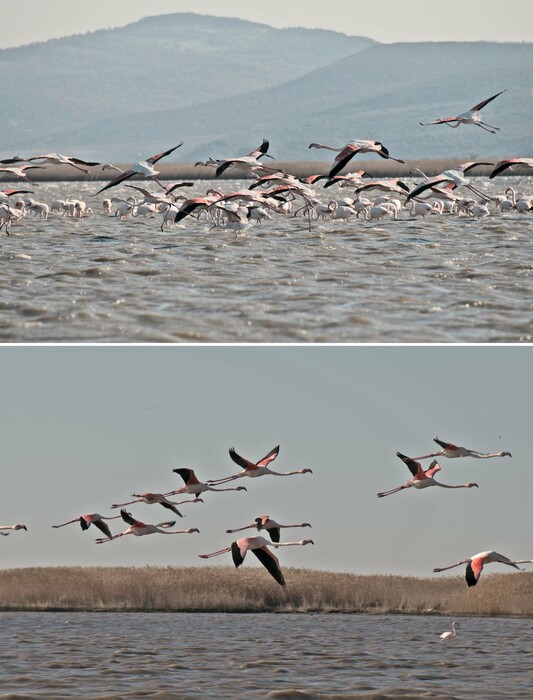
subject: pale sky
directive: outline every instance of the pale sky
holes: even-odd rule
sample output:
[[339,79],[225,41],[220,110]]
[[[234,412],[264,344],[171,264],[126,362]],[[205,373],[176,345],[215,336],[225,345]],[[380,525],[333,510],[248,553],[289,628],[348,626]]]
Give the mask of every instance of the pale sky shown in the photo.
[[123,0],[53,0],[19,0],[15,3],[4,3],[2,10],[3,31],[0,40],[0,49],[94,30],[123,26],[146,16],[182,12],[192,12],[245,19],[278,27],[298,26],[329,29],[352,35],[366,36],[385,43],[412,41],[533,41],[533,1],[526,0],[448,0],[444,3],[434,3],[427,0],[376,0],[371,4],[357,0],[271,0],[261,3],[244,0]]
[[[239,535],[227,535],[224,530],[244,526],[265,513],[285,524],[311,522],[312,528],[283,530],[283,541],[313,537],[315,546],[280,549],[282,565],[368,574],[377,573],[430,576],[433,567],[450,564],[489,548],[513,558],[533,558],[530,521],[533,474],[531,467],[531,350],[527,347],[260,347],[158,346],[146,347],[6,347],[0,347],[0,419],[1,463],[0,524],[25,523],[29,529],[0,538],[2,568],[54,565],[117,565],[208,566],[196,555],[222,549]],[[97,546],[94,526],[84,533],[77,523],[55,530],[51,527],[89,512],[119,514],[109,507],[141,491],[165,492],[182,485],[172,468],[193,467],[202,481],[225,477],[240,470],[228,457],[229,447],[256,462],[279,443],[280,455],[271,466],[279,472],[309,467],[313,474],[238,480],[249,491],[204,494],[205,504],[185,504],[179,528],[198,527],[201,534],[166,536],[126,537]],[[437,450],[434,437],[484,452],[512,451],[512,458],[441,460],[440,482],[453,484],[477,481],[479,489],[409,489],[378,500],[376,493],[400,485],[412,477],[395,452],[416,456]],[[172,514],[158,505],[130,505],[133,516],[151,524],[171,519]],[[114,534],[128,527],[119,519],[109,523]],[[212,564],[231,565],[230,555],[211,560]]]

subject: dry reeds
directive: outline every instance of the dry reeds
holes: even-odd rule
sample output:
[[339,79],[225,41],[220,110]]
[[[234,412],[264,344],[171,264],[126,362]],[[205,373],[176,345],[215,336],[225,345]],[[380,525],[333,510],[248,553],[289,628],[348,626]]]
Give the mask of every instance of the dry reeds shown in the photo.
[[450,615],[533,616],[533,573],[485,575],[475,588],[468,589],[463,578],[459,576],[430,579],[394,576],[376,576],[291,569],[284,570],[288,588],[279,587],[263,570],[251,567],[237,570],[227,567],[153,568],[60,567],[56,568],[25,568],[0,571],[0,610],[137,611],[200,612],[310,612],[443,614]]

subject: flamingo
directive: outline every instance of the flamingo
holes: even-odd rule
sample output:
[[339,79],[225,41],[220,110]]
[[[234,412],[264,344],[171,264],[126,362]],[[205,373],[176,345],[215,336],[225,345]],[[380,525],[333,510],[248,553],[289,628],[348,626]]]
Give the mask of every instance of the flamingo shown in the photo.
[[263,156],[270,158],[274,158],[268,154],[269,142],[267,139],[263,139],[262,144],[257,148],[248,153],[246,156],[226,159],[219,161],[215,161],[216,166],[215,176],[218,177],[230,167],[232,166],[239,165],[248,168],[252,168],[261,165],[259,159]]
[[453,117],[447,117],[438,119],[426,124],[419,122],[421,126],[441,124],[446,124],[452,128],[456,128],[462,124],[470,124],[478,126],[487,131],[493,134],[500,130],[499,127],[492,126],[482,121],[479,112],[480,110],[500,95],[507,90],[504,90],[474,105],[471,109],[466,112]]
[[87,530],[92,524],[103,532],[107,537],[111,537],[111,533],[109,527],[104,521],[114,519],[121,517],[120,515],[116,516],[103,516],[97,513],[93,513],[91,514],[85,514],[59,525],[53,525],[52,528],[59,528],[72,523],[79,522],[82,530]]
[[469,587],[475,586],[479,579],[482,571],[485,564],[496,562],[502,563],[511,566],[516,569],[520,570],[517,564],[528,563],[533,563],[533,560],[519,560],[513,561],[506,557],[492,550],[476,554],[457,563],[446,567],[434,568],[432,572],[441,572],[459,566],[463,564],[467,564],[466,568],[465,577],[467,583]]
[[267,544],[275,547],[314,544],[313,540],[303,540],[296,542],[289,542],[285,543],[275,542],[270,542],[262,536],[255,537],[247,537],[234,541],[230,546],[218,551],[208,554],[199,555],[200,558],[207,559],[231,551],[234,563],[237,568],[243,563],[246,554],[249,550],[253,552],[258,559],[278,583],[282,586],[286,585],[280,565],[276,556],[269,550]]
[[0,535],[7,536],[11,533],[9,532],[4,532],[4,530],[10,530],[15,531],[23,529],[23,530],[27,531],[27,529],[26,525],[22,524],[16,524],[12,525],[0,525]]
[[252,477],[257,477],[268,474],[284,476],[307,473],[312,473],[312,470],[308,468],[282,473],[270,470],[268,466],[279,454],[279,445],[274,448],[264,457],[256,463],[250,461],[237,454],[233,447],[229,450],[230,458],[237,464],[243,468],[243,471],[231,476],[216,480],[209,480],[207,484],[218,484],[223,483],[247,476]]
[[228,534],[237,532],[251,528],[256,528],[259,532],[263,529],[267,531],[272,542],[279,543],[280,539],[280,528],[311,527],[310,523],[305,523],[290,525],[285,525],[278,523],[267,515],[256,517],[255,522],[239,528],[225,530]]
[[404,160],[393,158],[389,153],[388,149],[380,142],[372,140],[357,140],[353,139],[346,146],[339,148],[329,146],[319,143],[311,143],[308,148],[326,149],[339,152],[328,174],[329,179],[333,177],[344,168],[351,159],[358,153],[364,153],[373,152],[385,159],[390,159],[396,162],[404,164]]
[[115,186],[127,179],[137,174],[143,175],[144,177],[148,177],[154,180],[165,190],[164,186],[159,181],[156,176],[160,173],[152,167],[161,159],[167,156],[184,144],[181,141],[177,146],[148,158],[146,160],[135,163],[127,170],[122,172],[98,191],[95,195],[99,194],[105,190]]
[[199,495],[206,491],[214,491],[218,492],[227,491],[247,491],[246,487],[242,486],[222,488],[215,488],[205,483],[200,482],[195,475],[194,470],[186,468],[179,468],[172,471],[176,473],[183,479],[185,485],[179,489],[172,491],[164,495],[173,495],[183,493],[194,494],[196,498],[200,500]]
[[90,171],[80,165],[91,166],[96,166],[101,164],[98,162],[90,162],[71,156],[67,156],[55,153],[50,153],[48,154],[32,156],[27,158],[20,158],[16,157],[10,160],[13,162],[23,161],[25,162],[40,161],[40,164],[50,164],[69,165],[84,173],[89,174]]
[[123,532],[113,536],[109,535],[107,538],[100,538],[95,541],[99,544],[113,540],[126,535],[132,534],[136,536],[143,536],[157,533],[166,535],[175,534],[189,534],[200,531],[196,528],[192,528],[185,530],[169,530],[176,523],[174,521],[158,523],[157,525],[150,524],[146,524],[133,518],[130,512],[122,509],[119,516],[130,526]]
[[533,168],[533,158],[514,158],[503,160],[497,163],[495,169],[489,174],[489,179],[493,179],[497,175],[509,168],[513,166],[523,166]]
[[443,449],[438,452],[412,458],[416,460],[441,456],[448,458],[470,457],[482,459],[485,458],[512,456],[510,452],[484,453],[472,450],[439,440],[438,438],[434,438],[434,442],[441,446]]
[[148,504],[159,504],[175,513],[180,517],[184,517],[176,507],[176,505],[189,502],[194,502],[198,501],[203,502],[202,499],[190,499],[178,502],[172,502],[167,499],[165,494],[145,492],[140,494],[131,494],[136,499],[129,502],[118,504],[114,504],[110,507],[113,509],[118,508],[135,503],[140,502]]
[[471,483],[456,485],[447,485],[436,481],[433,477],[441,468],[436,459],[432,462],[427,470],[423,470],[419,462],[402,454],[397,451],[397,456],[405,463],[413,475],[413,479],[400,486],[385,492],[378,493],[377,497],[383,497],[402,490],[412,487],[418,489],[422,489],[431,486],[438,486],[446,488],[465,488],[478,487],[478,483]]
[[457,635],[456,628],[457,627],[459,626],[459,622],[453,620],[452,625],[452,630],[440,634],[440,640],[442,641],[446,641],[451,639],[455,639]]
[[39,169],[43,169],[45,166],[35,165],[20,165],[22,166],[4,167],[0,167],[0,173],[7,173],[16,177],[32,185],[36,185],[36,183],[29,179],[25,171]]

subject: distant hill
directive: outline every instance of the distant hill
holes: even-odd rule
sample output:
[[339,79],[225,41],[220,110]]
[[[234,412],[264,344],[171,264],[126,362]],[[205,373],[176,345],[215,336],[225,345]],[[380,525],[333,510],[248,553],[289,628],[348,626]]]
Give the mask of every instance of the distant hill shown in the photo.
[[241,20],[182,13],[146,18],[122,28],[101,31],[0,51],[0,148],[4,154],[14,147],[31,150],[51,147],[55,151],[64,150],[62,134],[77,129],[109,148],[109,159],[118,156],[113,150],[114,139],[103,133],[93,133],[92,125],[103,119],[115,120],[121,135],[120,142],[127,142],[128,159],[144,155],[143,142],[152,135],[156,141],[157,123],[152,122],[149,132],[139,139],[137,133],[129,138],[127,120],[131,115],[156,113],[166,109],[180,109],[269,87],[302,75],[373,45],[373,40],[329,31],[304,29],[275,29],[268,26]]
[[[352,138],[370,138],[382,141],[394,156],[406,159],[506,155],[533,155],[533,83],[529,71],[533,63],[533,43],[464,42],[379,44],[363,38],[307,29],[280,30],[237,20],[182,14],[145,19],[128,27],[0,52],[3,74],[20,78],[22,69],[29,71],[33,51],[33,74],[28,89],[13,90],[8,107],[0,101],[5,117],[0,123],[3,152],[28,152],[37,148],[126,163],[184,141],[174,160],[182,162],[242,155],[268,137],[271,143],[270,153],[280,160],[332,160],[332,152],[307,149],[312,140],[340,147]],[[496,136],[475,127],[419,126],[419,122],[460,113],[501,90],[507,91],[483,110],[485,120],[502,128]],[[70,88],[51,87],[52,66],[57,65],[59,54],[71,56],[62,79]],[[49,88],[38,90],[37,60],[44,64]],[[23,101],[29,109],[24,128],[9,127],[19,114]]]

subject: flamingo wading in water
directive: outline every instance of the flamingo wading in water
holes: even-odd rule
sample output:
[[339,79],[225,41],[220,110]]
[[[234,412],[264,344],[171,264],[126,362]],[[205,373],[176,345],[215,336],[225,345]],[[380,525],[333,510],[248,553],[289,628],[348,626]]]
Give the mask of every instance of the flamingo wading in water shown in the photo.
[[451,639],[455,639],[457,635],[456,628],[458,625],[459,627],[459,622],[453,620],[452,625],[452,630],[450,631],[445,632],[439,635],[440,640],[442,641],[446,641]]
[[172,530],[168,529],[175,525],[175,521],[158,523],[157,525],[150,524],[146,524],[133,518],[130,513],[122,508],[120,515],[125,522],[130,526],[123,532],[116,535],[97,539],[96,543],[100,544],[106,542],[116,539],[123,536],[132,534],[136,536],[143,536],[157,533],[166,535],[177,534],[189,534],[200,531],[196,528],[192,528],[185,530]]
[[307,473],[312,473],[312,470],[308,468],[287,472],[275,472],[267,466],[279,455],[279,445],[274,448],[264,457],[256,463],[254,463],[240,456],[232,446],[229,451],[230,458],[237,464],[244,469],[237,474],[221,479],[208,481],[209,484],[218,484],[223,483],[247,476],[252,478],[268,474],[282,476]]
[[313,540],[303,540],[295,542],[280,543],[270,542],[266,538],[259,536],[254,537],[247,537],[234,541],[230,546],[218,551],[208,554],[198,556],[205,559],[220,555],[231,551],[234,563],[237,568],[243,563],[247,552],[251,550],[273,577],[282,587],[286,585],[282,571],[277,557],[269,550],[267,544],[275,547],[314,544]]
[[413,475],[413,479],[400,486],[385,492],[378,493],[377,497],[383,497],[411,487],[421,489],[432,486],[437,486],[445,488],[465,488],[478,487],[478,483],[469,483],[457,485],[447,485],[436,481],[433,477],[435,473],[442,469],[436,460],[432,462],[427,470],[423,470],[419,462],[402,454],[397,451],[397,456],[405,463]]
[[479,579],[482,571],[485,564],[497,562],[505,564],[519,570],[518,564],[525,563],[533,563],[533,560],[519,560],[513,561],[506,557],[492,550],[488,550],[474,555],[455,564],[446,567],[434,568],[433,572],[440,572],[454,568],[463,564],[467,564],[466,568],[465,577],[467,583],[469,587],[475,586]]
[[505,451],[494,453],[482,453],[474,450],[470,450],[464,447],[457,446],[451,443],[442,441],[435,437],[433,441],[443,448],[437,452],[413,458],[417,460],[420,459],[431,458],[441,456],[448,458],[470,457],[474,458],[483,459],[497,457],[503,457],[507,456],[512,457],[511,453]]

